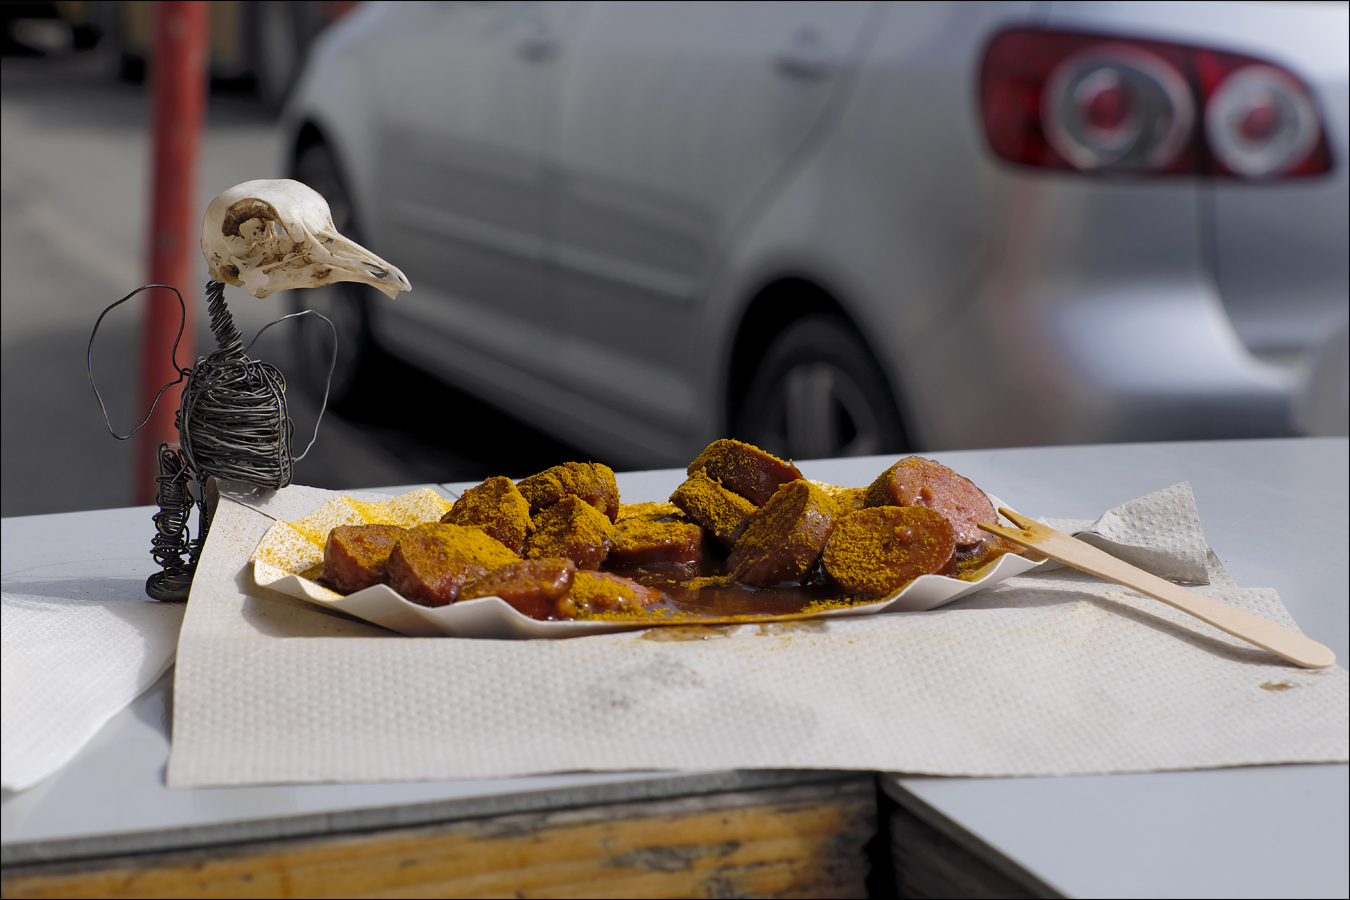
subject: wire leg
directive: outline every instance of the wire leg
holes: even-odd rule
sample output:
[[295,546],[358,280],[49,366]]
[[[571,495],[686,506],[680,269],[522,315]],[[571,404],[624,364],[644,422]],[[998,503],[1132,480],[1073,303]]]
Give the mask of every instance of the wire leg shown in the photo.
[[180,451],[163,444],[159,447],[159,473],[156,477],[158,512],[153,515],[156,531],[152,544],[152,557],[164,570],[147,578],[146,593],[155,600],[187,600],[201,547],[201,539],[189,541],[188,519],[195,501],[189,489],[190,472]]

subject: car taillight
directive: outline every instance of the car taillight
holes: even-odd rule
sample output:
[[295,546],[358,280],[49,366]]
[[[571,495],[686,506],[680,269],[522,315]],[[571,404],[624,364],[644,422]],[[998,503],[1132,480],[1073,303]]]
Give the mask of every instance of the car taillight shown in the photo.
[[1308,90],[1295,75],[1264,61],[1232,53],[1154,41],[1020,28],[1001,32],[986,46],[980,73],[980,103],[987,140],[998,157],[1028,166],[1095,173],[1198,174],[1253,179],[1318,175],[1331,170],[1331,155],[1318,112]]

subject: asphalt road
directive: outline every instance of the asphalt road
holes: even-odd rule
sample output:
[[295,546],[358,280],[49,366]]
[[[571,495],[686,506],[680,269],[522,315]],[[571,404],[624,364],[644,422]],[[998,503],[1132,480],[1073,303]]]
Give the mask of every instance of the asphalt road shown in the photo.
[[[7,57],[0,61],[0,302],[3,371],[0,375],[0,514],[10,516],[123,506],[132,502],[132,442],[119,442],[110,435],[86,376],[85,355],[91,329],[102,308],[146,282],[143,246],[147,230],[149,150],[144,89],[113,80],[111,63],[92,51],[55,58]],[[393,360],[384,360],[381,381],[400,399],[359,421],[326,414],[315,447],[295,468],[295,482],[330,488],[471,480],[496,474],[523,475],[583,454]],[[201,211],[221,190],[245,180],[281,176],[278,135],[272,118],[247,95],[214,93],[210,101],[197,198]],[[135,382],[140,307],[133,301],[117,309],[100,330],[94,350],[94,372],[114,429],[125,434],[146,412],[136,409]],[[226,296],[245,337],[290,309],[286,293],[259,301],[231,288]],[[251,354],[290,371],[289,331],[283,326],[265,334]],[[312,434],[318,405],[294,386],[287,395],[297,437]],[[198,258],[199,273],[182,293],[201,304],[206,265]],[[197,346],[203,352],[212,345],[199,312]],[[493,436],[470,445],[457,439],[464,433]]]

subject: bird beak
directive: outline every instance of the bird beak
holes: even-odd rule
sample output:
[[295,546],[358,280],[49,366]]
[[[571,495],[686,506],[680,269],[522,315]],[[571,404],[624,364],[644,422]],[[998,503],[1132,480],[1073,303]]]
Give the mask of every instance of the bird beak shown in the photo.
[[[315,235],[321,249],[328,251],[328,259],[316,259],[314,267],[315,286],[330,284],[337,281],[353,281],[368,284],[380,290],[392,299],[400,292],[411,290],[410,282],[399,269],[354,242],[336,233]],[[321,272],[325,265],[332,270],[326,274]],[[322,253],[316,252],[313,256],[320,257]]]

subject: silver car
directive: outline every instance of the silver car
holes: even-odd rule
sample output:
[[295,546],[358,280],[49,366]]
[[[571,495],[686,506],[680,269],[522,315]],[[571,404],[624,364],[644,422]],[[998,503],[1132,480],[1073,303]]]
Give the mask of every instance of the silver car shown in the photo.
[[[403,268],[414,289],[394,300],[343,287],[299,302],[330,309],[344,326],[337,395],[359,384],[374,344],[616,465],[660,466],[686,463],[712,438],[730,433],[795,459],[925,449],[1287,434],[1301,358],[1347,318],[1348,17],[1346,4],[836,3],[539,2],[366,4],[321,38],[283,118],[288,170],[331,198],[339,228]],[[301,346],[326,367],[326,348],[302,331]]]

